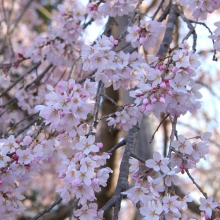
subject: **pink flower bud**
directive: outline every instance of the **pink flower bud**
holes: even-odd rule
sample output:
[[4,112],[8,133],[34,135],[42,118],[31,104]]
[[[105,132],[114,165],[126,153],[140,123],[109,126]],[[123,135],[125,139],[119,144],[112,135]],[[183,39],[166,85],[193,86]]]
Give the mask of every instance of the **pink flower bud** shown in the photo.
[[148,99],[146,97],[143,101],[143,104],[146,105],[149,103]]
[[141,37],[139,40],[140,44],[145,44],[146,40],[144,37]]
[[166,83],[164,82],[163,81],[160,85],[161,88],[166,88]]
[[139,26],[135,31],[138,33],[142,30],[141,29]]
[[75,186],[79,186],[80,183],[79,180],[75,179],[74,181],[73,179],[72,186],[74,187]]
[[98,147],[98,148],[102,148],[103,146],[104,145],[100,142],[96,144]]
[[156,97],[155,99],[154,97],[151,101],[152,104],[155,104],[157,101]]
[[20,156],[17,156],[16,154],[11,157],[11,158],[16,161],[18,161],[19,157]]
[[70,82],[68,87],[69,87],[70,90],[72,90],[74,86],[74,82]]
[[98,179],[93,179],[92,182],[93,187],[94,186],[98,186],[100,182]]
[[119,41],[117,39],[113,41],[114,45],[117,46]]
[[140,97],[144,95],[144,94],[137,93],[135,96],[138,97]]
[[160,97],[160,102],[164,104],[165,103],[165,99],[162,97]]
[[172,71],[173,73],[177,73],[179,69],[178,67],[173,67]]
[[155,88],[153,88],[152,91],[152,93],[156,93],[157,89]]
[[62,111],[59,111],[60,118],[61,117],[62,117],[66,114]]
[[167,85],[165,86],[170,87],[170,83],[169,82],[165,84]]
[[166,69],[167,68],[163,65],[161,65],[161,67],[160,65],[158,69],[161,70],[161,71]]
[[24,58],[23,54],[19,53],[18,54],[19,59],[20,58]]
[[141,106],[141,111],[144,112],[146,108],[146,106],[144,105]]
[[66,175],[67,174],[63,174],[58,176],[59,179],[63,179]]
[[162,60],[163,58],[160,56],[158,56],[158,60]]
[[80,97],[82,98],[86,98],[88,96],[85,94],[81,94]]
[[70,102],[71,101],[71,97],[67,97],[67,101]]
[[15,68],[18,68],[19,64],[18,62],[15,62],[14,65]]
[[172,96],[172,92],[170,90],[166,93],[170,96]]
[[133,176],[134,178],[139,176],[138,175],[136,172],[134,175],[133,173]]
[[0,184],[1,186],[3,182],[0,180]]

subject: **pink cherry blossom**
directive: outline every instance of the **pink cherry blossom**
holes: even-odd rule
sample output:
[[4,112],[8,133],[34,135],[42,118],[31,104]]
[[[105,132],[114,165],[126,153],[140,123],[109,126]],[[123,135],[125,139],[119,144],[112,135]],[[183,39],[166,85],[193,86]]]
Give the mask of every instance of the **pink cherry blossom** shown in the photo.
[[167,165],[169,161],[169,158],[164,158],[162,159],[160,154],[159,152],[155,152],[153,155],[153,159],[150,159],[145,162],[145,165],[150,168],[152,168],[156,171],[160,171],[160,170],[165,173],[169,172],[169,169]]
[[200,205],[199,209],[205,212],[209,218],[211,217],[212,213],[212,209],[216,208],[218,205],[218,203],[217,202],[213,202],[213,198],[214,197],[210,196],[206,199],[204,198],[200,198],[201,207]]

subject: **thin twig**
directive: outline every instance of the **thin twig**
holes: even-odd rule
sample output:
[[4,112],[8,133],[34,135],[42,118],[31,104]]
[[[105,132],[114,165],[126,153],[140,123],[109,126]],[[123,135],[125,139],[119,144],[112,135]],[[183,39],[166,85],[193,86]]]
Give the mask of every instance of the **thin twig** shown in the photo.
[[176,135],[176,130],[177,118],[175,115],[173,121],[170,115],[170,120],[172,125],[172,129],[170,137],[170,143],[169,150],[167,156],[168,158],[172,158],[171,157],[172,148],[171,143],[174,139],[175,133]]
[[[205,23],[191,20],[189,20],[189,22],[201,25],[205,27],[209,32],[212,36],[213,34],[211,30]],[[215,48],[214,50],[213,59],[213,61],[218,61],[218,58],[216,56],[217,52]],[[214,42],[215,43],[213,39],[212,40],[214,46]]]
[[121,108],[122,108],[122,107],[118,105],[115,101],[106,94],[106,92],[105,92],[100,95],[102,95],[107,99],[113,103],[111,104],[113,104],[118,107]]
[[145,163],[145,160],[143,159],[137,155],[133,153],[131,153],[130,156],[136,159],[142,163],[146,164]]
[[117,149],[120,147],[125,145],[126,143],[126,138],[124,139],[118,143],[109,150],[108,151],[107,153],[112,153]]
[[27,85],[26,84],[25,90],[27,91],[32,85],[36,84],[40,84],[41,79],[42,79],[47,72],[53,67],[53,64],[49,64],[43,72],[35,79],[30,83]]
[[9,91],[19,82],[27,75],[31,73],[32,71],[40,66],[41,62],[37,62],[39,63],[35,63],[25,74],[21,76],[13,83],[6,89],[2,91],[4,92],[0,93],[0,97],[1,97],[6,93]]
[[185,170],[188,176],[192,181],[195,186],[196,186],[207,200],[208,197],[207,195],[202,189],[196,182],[189,172],[188,168],[187,170],[186,168]]
[[192,33],[193,35],[193,47],[192,45],[193,51],[196,51],[196,47],[197,35],[195,29],[188,18],[185,16],[183,12],[176,7],[175,10],[177,14],[178,12],[178,14],[187,25],[190,31],[184,39],[184,40],[188,38]]
[[92,134],[93,126],[97,124],[94,123],[97,123],[98,111],[101,98],[101,94],[104,84],[104,83],[100,81],[99,84],[96,96],[96,101],[94,110],[94,114],[92,122],[90,126],[88,136]]
[[159,124],[157,128],[153,134],[150,142],[149,143],[151,144],[157,131],[159,130],[159,128],[166,119],[170,114],[169,112],[162,120]]
[[11,135],[14,135],[16,137],[19,135],[32,125],[33,125],[37,122],[42,120],[43,119],[39,116],[37,117],[29,122],[29,123],[26,124],[16,132]]
[[160,4],[155,12],[152,17],[152,20],[154,20],[156,16],[162,7],[165,1],[166,0],[162,0]]
[[87,78],[91,78],[96,72],[97,70],[98,69],[94,70],[89,74],[85,77],[77,81],[77,83],[81,84],[82,83],[85,81],[86,81]]
[[169,13],[171,6],[171,2],[172,4],[171,0],[165,9],[163,13],[157,20],[159,22],[161,22],[166,19],[166,18]]
[[27,10],[30,6],[33,1],[34,0],[29,0],[29,1],[24,8],[24,9],[16,21],[14,25],[12,30],[10,32],[10,36],[16,28],[18,24],[24,15]]
[[62,201],[62,198],[61,197],[57,199],[54,203],[49,206],[44,210],[39,213],[39,214],[32,218],[30,219],[32,220],[36,220],[45,214],[49,212],[57,205]]

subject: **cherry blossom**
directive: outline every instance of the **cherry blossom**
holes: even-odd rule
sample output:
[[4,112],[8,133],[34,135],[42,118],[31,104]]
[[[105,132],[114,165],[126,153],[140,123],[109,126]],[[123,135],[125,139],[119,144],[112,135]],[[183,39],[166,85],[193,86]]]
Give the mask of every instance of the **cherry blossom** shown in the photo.
[[174,141],[171,143],[174,148],[178,149],[181,153],[186,154],[192,155],[191,154],[193,151],[192,144],[188,139],[187,141],[183,135],[179,135],[178,138],[178,140]]
[[147,195],[149,193],[148,189],[145,188],[137,185],[137,186],[134,187],[123,193],[123,194],[127,195],[127,196],[132,202],[137,203],[140,201],[144,201],[144,199]]
[[[23,53],[18,54],[19,59],[10,63],[5,62],[0,68],[0,81],[3,88],[10,88],[2,91],[10,98],[13,93],[18,106],[23,115],[27,116],[27,121],[39,113],[37,123],[23,131],[16,129],[22,121],[15,123],[0,142],[0,213],[2,219],[13,219],[16,214],[21,214],[24,209],[23,203],[25,187],[43,169],[45,164],[56,161],[57,165],[56,169],[58,178],[61,183],[57,191],[65,202],[75,198],[78,202],[77,210],[72,214],[80,220],[87,219],[96,220],[103,219],[104,210],[98,210],[95,193],[100,192],[102,187],[106,187],[108,179],[113,171],[106,165],[106,160],[110,158],[111,154],[102,152],[103,146],[102,142],[96,143],[95,135],[97,122],[105,117],[107,126],[128,131],[141,122],[142,116],[153,114],[159,119],[163,113],[172,119],[188,113],[195,113],[201,106],[201,85],[197,83],[198,77],[197,73],[200,65],[199,55],[195,53],[195,45],[191,48],[186,40],[173,48],[169,45],[166,54],[160,55],[145,55],[151,53],[150,49],[157,46],[164,31],[164,27],[162,23],[140,13],[139,7],[142,1],[129,0],[91,1],[84,7],[81,1],[70,1],[66,0],[57,5],[57,10],[51,11],[49,31],[40,30],[33,34],[29,43],[25,45]],[[171,192],[172,185],[180,183],[178,173],[183,173],[189,169],[194,169],[201,158],[205,158],[209,151],[208,146],[211,133],[205,132],[198,136],[187,138],[183,135],[174,135],[176,139],[171,136],[169,154],[163,158],[159,152],[155,152],[152,159],[145,160],[129,159],[131,177],[135,180],[135,185],[126,191],[120,193],[127,196],[136,206],[137,202],[144,219],[185,219],[182,215],[181,209],[186,209],[187,203],[193,200],[187,196],[182,199]],[[101,34],[92,44],[87,38],[87,27],[93,22],[97,24],[102,17],[117,17],[128,15],[130,20],[127,26],[120,36],[116,39],[108,34],[107,24],[105,34]],[[105,89],[111,86],[116,90],[129,90],[131,97],[135,99],[133,103],[121,106],[113,102],[118,109],[107,116],[100,116],[98,110],[102,102],[102,98],[109,99],[105,93]],[[190,7],[196,19],[205,19],[208,14],[220,7],[220,0],[207,1],[197,0],[177,0],[170,3],[170,12],[174,4]],[[202,216],[211,217],[212,209],[218,207],[211,196],[206,199],[200,197]],[[215,22],[216,29],[210,37],[214,42],[214,48],[220,51],[220,22]],[[14,81],[12,74],[8,72],[12,68],[17,68],[18,82]],[[34,63],[35,68],[31,71],[23,72],[26,66],[26,60],[28,65]],[[1,104],[0,113],[4,114],[5,99]],[[119,49],[124,38],[127,44],[123,49]],[[15,86],[11,89],[8,85],[15,82]],[[131,139],[124,139],[127,145]],[[126,50],[126,46],[132,46],[133,48]],[[12,136],[12,127],[16,130]],[[2,22],[3,29],[7,22]],[[12,34],[10,29],[5,32]],[[11,45],[15,44],[12,39]],[[189,141],[194,138],[194,142]],[[167,27],[170,25],[168,20]]]
[[164,158],[162,159],[160,154],[159,152],[155,152],[153,155],[153,159],[150,159],[145,162],[145,165],[150,168],[152,168],[156,171],[160,171],[160,170],[165,173],[169,172],[169,169],[167,165],[169,161],[169,158]]
[[200,204],[201,202],[200,210],[204,211],[207,215],[210,219],[212,213],[212,209],[216,208],[218,205],[218,203],[217,202],[213,202],[213,198],[214,197],[210,196],[206,199],[204,198],[200,198]]
[[134,158],[130,158],[129,160],[129,164],[131,165],[129,168],[129,172],[132,173],[134,173],[138,171],[139,169],[139,161],[138,160]]

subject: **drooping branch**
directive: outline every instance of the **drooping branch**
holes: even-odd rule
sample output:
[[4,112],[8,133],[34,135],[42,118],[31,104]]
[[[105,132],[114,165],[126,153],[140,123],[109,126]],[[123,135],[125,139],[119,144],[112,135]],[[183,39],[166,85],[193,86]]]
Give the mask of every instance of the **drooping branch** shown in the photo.
[[133,128],[129,130],[128,134],[126,138],[126,144],[124,153],[121,164],[120,165],[120,171],[118,180],[115,192],[113,196],[102,208],[105,212],[106,211],[113,207],[113,205],[116,205],[114,211],[114,218],[115,220],[118,219],[118,213],[120,209],[120,203],[122,198],[120,193],[128,189],[129,185],[128,181],[129,171],[129,161],[130,155],[134,153],[135,148],[139,131],[139,124],[138,124],[134,126],[133,127]]

